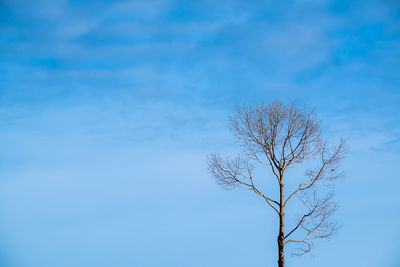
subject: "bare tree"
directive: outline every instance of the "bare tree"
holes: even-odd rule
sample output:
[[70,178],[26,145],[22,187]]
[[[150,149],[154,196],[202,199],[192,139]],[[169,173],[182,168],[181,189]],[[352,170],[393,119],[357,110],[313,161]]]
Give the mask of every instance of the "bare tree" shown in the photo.
[[[311,251],[313,240],[331,237],[337,231],[337,225],[328,221],[330,216],[336,209],[336,205],[331,202],[332,193],[326,193],[320,185],[329,185],[337,178],[344,174],[336,168],[346,151],[343,139],[336,147],[328,147],[326,143],[322,141],[318,119],[315,111],[297,107],[293,104],[285,105],[278,101],[267,105],[261,104],[254,107],[248,107],[238,108],[236,114],[230,117],[230,128],[233,133],[243,148],[243,153],[233,160],[224,159],[216,154],[210,154],[208,161],[209,170],[221,186],[227,189],[238,188],[250,190],[263,198],[279,217],[278,250],[278,266],[283,267],[285,263],[284,249],[286,244],[292,243],[297,244],[297,256]],[[265,166],[270,169],[272,178],[276,180],[279,190],[279,199],[273,199],[258,187],[253,176],[255,165]],[[297,218],[289,230],[285,232],[285,208],[289,202],[297,198],[304,207],[304,213]],[[298,165],[305,167],[305,177],[300,181],[295,181],[296,185],[286,196],[285,186],[287,169]],[[324,193],[322,198],[316,193]]]

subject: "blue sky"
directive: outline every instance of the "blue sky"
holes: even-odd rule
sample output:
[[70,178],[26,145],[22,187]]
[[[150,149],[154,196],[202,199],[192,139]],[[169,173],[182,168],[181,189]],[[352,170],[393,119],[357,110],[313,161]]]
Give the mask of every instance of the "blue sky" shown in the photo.
[[400,161],[400,6],[398,1],[333,1],[329,0],[275,1],[207,1],[137,0],[129,1],[3,0],[0,5],[0,265],[5,267],[170,266],[273,266],[276,262],[277,220],[260,199],[247,192],[221,190],[207,172],[206,157],[211,151],[233,156],[237,147],[227,127],[227,117],[237,105],[271,101],[275,99],[317,107],[326,139],[334,141],[342,135],[351,150],[342,165],[347,175],[336,186],[336,199],[341,206],[335,217],[342,226],[340,234],[328,242],[317,242],[313,256],[287,257],[288,266],[400,266],[400,211],[398,168]]

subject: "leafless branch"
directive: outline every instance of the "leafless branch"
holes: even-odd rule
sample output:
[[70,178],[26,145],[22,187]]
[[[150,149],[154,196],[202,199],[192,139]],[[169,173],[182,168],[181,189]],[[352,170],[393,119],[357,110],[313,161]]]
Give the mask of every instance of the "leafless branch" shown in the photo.
[[278,209],[272,204],[279,206],[279,203],[275,200],[272,199],[263,193],[256,187],[254,183],[252,174],[253,168],[248,161],[249,160],[242,159],[238,156],[235,160],[223,159],[215,154],[211,154],[208,160],[208,166],[209,170],[213,175],[216,179],[220,185],[227,189],[232,189],[236,187],[243,188],[241,189],[251,190],[265,199],[266,202],[278,213],[279,213]]
[[301,255],[310,251],[312,247],[312,240],[319,239],[328,238],[334,235],[337,231],[338,227],[336,223],[329,222],[329,217],[336,211],[337,207],[331,200],[333,195],[331,193],[322,198],[318,198],[316,193],[314,190],[312,200],[308,199],[303,196],[301,199],[302,202],[307,209],[307,213],[302,216],[298,221],[294,228],[285,236],[285,239],[292,235],[298,230],[299,230],[303,233],[303,237],[300,239],[287,239],[284,244],[291,243],[301,243],[304,245],[297,248],[301,253],[298,253]]
[[320,159],[320,166],[314,169],[309,169],[306,171],[306,175],[309,179],[305,182],[301,183],[296,190],[289,195],[284,204],[285,206],[289,200],[295,195],[299,192],[312,188],[317,182],[324,180],[332,181],[342,176],[343,176],[343,172],[337,170],[337,165],[343,157],[345,152],[346,152],[346,148],[343,140],[341,140],[338,146],[329,149],[325,143],[323,145],[319,140],[316,144],[317,148],[316,154],[318,154]]

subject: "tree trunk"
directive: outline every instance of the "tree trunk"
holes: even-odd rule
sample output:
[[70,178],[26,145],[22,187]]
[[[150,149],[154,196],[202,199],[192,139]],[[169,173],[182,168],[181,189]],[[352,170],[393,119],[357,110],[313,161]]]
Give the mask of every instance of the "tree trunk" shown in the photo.
[[285,263],[284,256],[284,210],[284,192],[283,179],[281,179],[280,188],[280,212],[279,216],[280,220],[279,227],[279,233],[277,241],[278,241],[278,266],[280,267],[284,267]]
[[278,258],[278,266],[280,267],[284,267],[285,262],[284,257],[284,242],[283,233],[280,233],[278,237],[278,251],[279,255]]

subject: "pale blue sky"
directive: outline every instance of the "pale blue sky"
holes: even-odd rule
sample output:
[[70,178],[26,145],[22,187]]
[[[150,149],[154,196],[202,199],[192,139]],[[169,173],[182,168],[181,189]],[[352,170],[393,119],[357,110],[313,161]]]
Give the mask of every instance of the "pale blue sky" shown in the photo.
[[0,267],[96,267],[119,266],[206,267],[272,266],[276,264],[276,247],[277,221],[272,212],[257,196],[241,191],[225,191],[218,187],[206,170],[206,156],[210,151],[232,156],[238,149],[227,127],[227,117],[239,104],[250,104],[277,99],[315,107],[319,113],[326,138],[333,141],[342,135],[351,149],[342,165],[347,175],[336,186],[336,200],[341,206],[335,217],[342,226],[339,236],[329,241],[316,242],[314,256],[288,257],[287,266],[367,266],[400,266],[400,201],[398,171],[400,164],[400,3],[394,0],[335,1],[331,0],[275,1],[214,0],[194,1],[155,0],[129,1],[2,0],[0,7]]

